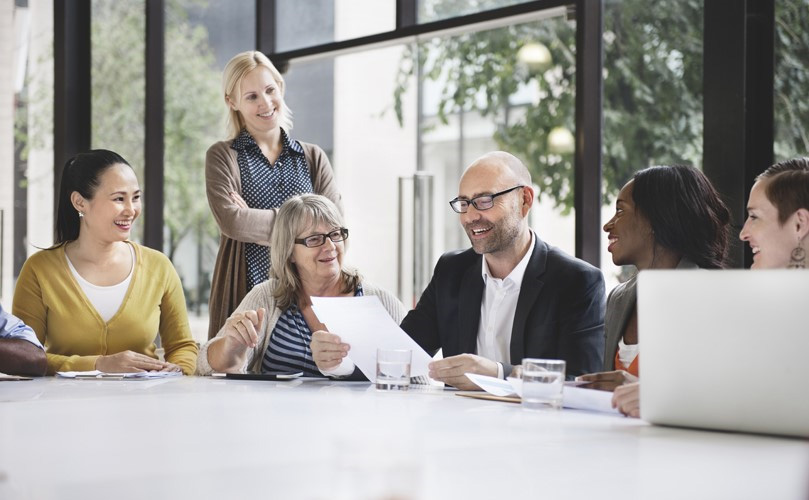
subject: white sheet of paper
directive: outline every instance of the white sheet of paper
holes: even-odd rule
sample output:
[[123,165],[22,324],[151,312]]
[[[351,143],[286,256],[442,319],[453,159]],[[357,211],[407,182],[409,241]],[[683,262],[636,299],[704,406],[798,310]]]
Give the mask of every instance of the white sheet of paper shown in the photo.
[[362,296],[360,297],[312,297],[312,306],[319,320],[326,325],[329,331],[339,336],[343,342],[350,344],[349,356],[355,364],[369,380],[374,381],[376,377],[376,352],[377,348],[388,349],[408,349],[412,351],[411,368],[411,377],[422,376],[426,377],[428,373],[428,364],[431,360],[430,356],[396,324],[376,296]]
[[[618,414],[619,412],[611,406],[612,392],[576,387],[576,382],[566,382],[563,391],[563,407],[567,408]],[[510,377],[506,380],[469,373],[465,373],[468,378],[486,392],[498,396],[521,396],[522,380],[518,378]]]
[[520,396],[510,382],[510,381],[488,376],[469,373],[464,374],[474,383],[486,392],[496,396],[503,397]]
[[156,379],[182,376],[182,372],[156,372],[158,371],[146,372],[116,373],[109,373],[96,370],[92,371],[75,371],[57,372],[56,375],[63,378],[96,379],[120,379],[141,380]]

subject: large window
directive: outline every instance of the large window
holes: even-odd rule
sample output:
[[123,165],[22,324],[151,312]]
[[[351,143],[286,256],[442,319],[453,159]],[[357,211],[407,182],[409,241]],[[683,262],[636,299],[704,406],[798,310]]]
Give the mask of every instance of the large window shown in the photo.
[[418,22],[423,23],[445,19],[517,4],[526,2],[528,0],[417,0],[418,4]]
[[[91,7],[92,18],[91,49],[92,62],[91,69],[92,90],[91,94],[92,126],[91,149],[107,149],[116,152],[128,161],[133,168],[142,187],[144,183],[145,47],[145,0],[92,0]],[[132,238],[141,242],[143,233],[143,218],[134,227]],[[144,199],[148,198],[148,193],[144,191]],[[148,201],[143,208],[148,211]]]
[[255,1],[232,2],[227,0],[168,0],[165,6],[165,79],[164,138],[165,144],[164,179],[164,252],[172,261],[180,276],[188,305],[193,337],[199,341],[207,340],[208,316],[207,311],[211,279],[219,241],[219,232],[209,208],[205,191],[205,152],[214,143],[225,138],[225,108],[222,91],[222,72],[226,63],[237,53],[253,49],[255,34],[254,12]]
[[[575,93],[575,22],[566,18],[562,9],[549,18],[547,13],[537,13],[537,21],[437,38],[304,63],[292,61],[287,76],[287,102],[296,115],[294,135],[299,140],[317,142],[331,155],[352,233],[349,260],[361,264],[361,271],[376,284],[398,291],[406,304],[412,303],[425,283],[413,285],[415,252],[423,252],[429,274],[438,256],[445,251],[470,246],[457,218],[446,202],[458,195],[458,182],[465,167],[484,152],[507,149],[522,159],[531,170],[540,198],[531,221],[541,237],[574,253],[572,139]],[[433,190],[422,197],[414,195],[414,175],[430,177]],[[426,222],[434,221],[421,245],[413,245]],[[427,211],[426,219],[414,219],[414,212]],[[541,51],[539,61],[532,51]]]
[[14,279],[29,253],[52,243],[53,235],[53,2],[49,0],[30,0],[23,5],[19,2],[3,2],[0,11],[0,65],[4,69],[0,82],[0,161],[0,299],[6,309],[10,311]]
[[276,0],[276,15],[275,38],[277,51],[284,51],[355,38],[393,30],[396,23],[396,0]]
[[809,32],[802,27],[809,25],[809,0],[796,0],[791,2],[776,2],[775,63],[774,96],[775,156],[778,161],[809,154],[809,102],[806,97],[806,90],[809,86]]

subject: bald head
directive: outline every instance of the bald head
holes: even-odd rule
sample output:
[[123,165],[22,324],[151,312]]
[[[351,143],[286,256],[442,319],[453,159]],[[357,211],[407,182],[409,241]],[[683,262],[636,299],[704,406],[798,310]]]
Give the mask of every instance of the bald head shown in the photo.
[[471,174],[476,176],[482,175],[490,179],[490,181],[496,184],[511,185],[532,185],[531,180],[530,173],[521,161],[516,157],[509,153],[501,151],[493,151],[485,154],[474,161],[465,171],[462,178],[461,183],[463,183],[463,178]]

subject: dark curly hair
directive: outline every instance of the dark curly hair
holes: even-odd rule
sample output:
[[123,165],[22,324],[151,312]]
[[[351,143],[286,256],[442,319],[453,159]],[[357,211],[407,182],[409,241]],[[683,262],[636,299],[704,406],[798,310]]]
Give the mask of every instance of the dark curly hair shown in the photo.
[[717,191],[702,172],[693,167],[682,165],[668,166],[654,166],[641,170],[634,175],[633,200],[636,207],[649,221],[657,243],[686,257],[701,268],[716,269],[725,267],[729,235],[730,212]]

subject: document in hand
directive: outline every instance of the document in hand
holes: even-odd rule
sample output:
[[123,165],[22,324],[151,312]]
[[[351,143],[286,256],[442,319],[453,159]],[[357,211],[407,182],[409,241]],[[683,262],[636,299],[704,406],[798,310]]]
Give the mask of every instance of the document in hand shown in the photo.
[[426,380],[428,372],[428,364],[432,357],[427,353],[398,326],[376,296],[361,296],[359,297],[312,297],[312,306],[319,320],[327,326],[329,332],[339,335],[341,340],[350,345],[349,357],[368,379],[372,381],[376,379],[376,349],[406,349],[412,351],[411,368],[411,377],[423,376]]
[[[611,406],[612,392],[577,387],[570,382],[566,382],[563,391],[563,407],[567,408],[612,413],[620,413]],[[522,380],[517,378],[510,377],[506,380],[470,373],[464,374],[474,383],[489,394],[500,397],[506,397],[521,396]]]
[[56,375],[63,378],[103,380],[145,380],[182,376],[182,372],[161,372],[157,371],[124,373],[108,373],[95,370],[93,371],[81,371],[57,372]]

